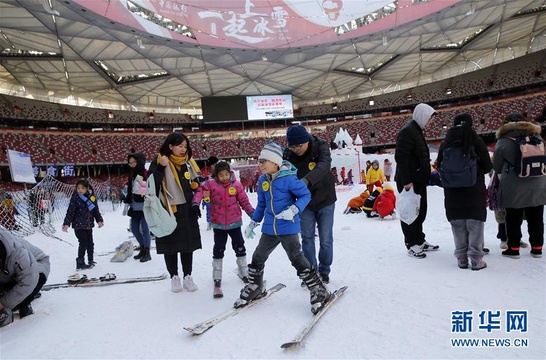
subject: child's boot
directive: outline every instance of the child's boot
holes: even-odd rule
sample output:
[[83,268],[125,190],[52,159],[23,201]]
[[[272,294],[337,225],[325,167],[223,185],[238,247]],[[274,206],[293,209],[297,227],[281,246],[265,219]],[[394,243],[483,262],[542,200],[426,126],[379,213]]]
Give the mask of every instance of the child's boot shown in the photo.
[[306,269],[298,274],[299,278],[304,281],[310,292],[311,310],[313,314],[317,314],[331,298],[332,294],[330,292],[326,287],[320,277],[314,269]]
[[215,282],[222,279],[222,271],[223,259],[213,259],[213,264],[212,262],[213,268],[213,279]]
[[82,258],[76,258],[76,270],[82,270],[89,269],[90,267],[89,265],[85,264],[84,259]]
[[238,268],[238,275],[243,281],[246,285],[249,282],[248,277],[248,268],[247,263],[246,256],[239,256],[241,257],[237,257],[236,261]]
[[482,260],[482,256],[470,256],[472,270],[479,270],[483,269],[487,267],[487,264]]
[[264,266],[258,267],[252,264],[248,265],[248,283],[241,291],[239,299],[238,298],[233,307],[237,308],[241,307],[245,305],[249,302],[258,298],[263,295],[266,291],[263,279]]

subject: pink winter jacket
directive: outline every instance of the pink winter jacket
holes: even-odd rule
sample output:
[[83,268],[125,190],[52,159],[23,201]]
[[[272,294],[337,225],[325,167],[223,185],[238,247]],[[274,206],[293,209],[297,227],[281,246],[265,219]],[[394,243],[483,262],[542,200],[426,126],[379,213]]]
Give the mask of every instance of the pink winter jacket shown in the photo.
[[209,179],[202,184],[194,194],[192,201],[192,205],[199,205],[203,197],[203,191],[207,190],[210,191],[210,202],[209,211],[212,228],[226,230],[237,228],[242,226],[242,216],[241,207],[250,217],[255,209],[252,207],[241,183],[235,179],[234,175],[232,172],[231,180],[225,184],[221,183],[215,179]]

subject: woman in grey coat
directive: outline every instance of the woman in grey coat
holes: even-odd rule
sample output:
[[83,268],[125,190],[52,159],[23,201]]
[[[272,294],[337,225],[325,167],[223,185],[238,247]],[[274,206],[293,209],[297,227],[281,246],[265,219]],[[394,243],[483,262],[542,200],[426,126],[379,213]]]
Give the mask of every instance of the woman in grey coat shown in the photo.
[[21,318],[33,314],[31,302],[35,297],[45,283],[50,271],[50,266],[49,257],[42,250],[23,239],[13,235],[6,230],[0,229],[0,327],[7,325],[13,321],[13,317],[12,312],[18,310]]
[[498,197],[500,206],[506,209],[506,228],[509,248],[502,252],[503,257],[519,258],[520,241],[522,237],[521,227],[524,213],[528,224],[529,240],[531,244],[531,256],[541,258],[544,239],[544,222],[543,217],[546,200],[546,177],[537,177],[519,178],[513,168],[517,152],[517,144],[511,138],[532,135],[540,136],[541,130],[540,126],[530,123],[520,114],[511,114],[506,117],[503,125],[496,132],[497,142],[493,158],[493,168],[500,175],[500,180]]

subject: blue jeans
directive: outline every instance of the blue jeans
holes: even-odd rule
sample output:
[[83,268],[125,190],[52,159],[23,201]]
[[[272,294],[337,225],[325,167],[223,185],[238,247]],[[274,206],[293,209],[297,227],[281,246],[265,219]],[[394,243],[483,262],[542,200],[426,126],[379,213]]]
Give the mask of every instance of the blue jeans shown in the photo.
[[135,216],[131,217],[130,226],[133,234],[141,247],[150,248],[151,244],[150,231],[144,216]]
[[[321,275],[329,275],[331,266],[333,259],[333,230],[335,203],[314,211],[306,208],[300,215],[302,244],[302,249],[305,256],[313,268],[318,270]],[[317,262],[315,246],[315,226],[318,226],[319,239],[318,266]]]

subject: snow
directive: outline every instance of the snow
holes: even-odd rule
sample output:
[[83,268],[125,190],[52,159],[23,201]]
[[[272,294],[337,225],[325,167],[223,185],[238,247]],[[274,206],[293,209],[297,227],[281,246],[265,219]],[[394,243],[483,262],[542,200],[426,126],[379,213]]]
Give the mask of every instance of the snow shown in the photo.
[[[270,286],[282,281],[287,287],[263,302],[219,324],[200,336],[193,336],[182,329],[223,312],[231,307],[243,285],[236,273],[235,256],[229,244],[226,251],[223,281],[224,298],[213,300],[212,259],[213,232],[207,230],[204,218],[200,220],[203,249],[195,252],[193,277],[200,290],[192,292],[171,293],[170,280],[89,288],[67,288],[42,292],[42,297],[32,302],[35,314],[21,320],[16,314],[14,323],[0,330],[0,359],[227,359],[293,359],[376,358],[399,359],[418,358],[545,359],[545,258],[537,259],[529,256],[529,248],[521,250],[521,259],[502,258],[496,234],[497,226],[491,211],[485,226],[486,244],[492,252],[485,257],[489,267],[480,271],[462,270],[457,267],[453,252],[454,247],[450,226],[444,216],[442,188],[429,187],[429,206],[425,229],[428,241],[440,245],[440,249],[421,260],[406,256],[399,220],[366,219],[364,215],[343,215],[347,201],[364,190],[364,185],[339,188],[334,227],[335,253],[330,286],[331,290],[347,284],[348,290],[321,319],[300,347],[284,350],[279,346],[295,337],[311,317],[308,291],[302,287],[281,246],[275,250],[266,264],[265,278]],[[123,263],[112,263],[109,256],[97,256],[98,266],[84,273],[94,278],[113,271],[119,278],[156,275],[166,272],[163,257],[152,253],[152,261],[143,263],[130,259]],[[76,248],[57,240],[36,234],[27,239],[51,255],[52,269],[48,283],[63,282],[75,269]],[[94,230],[96,253],[112,250],[128,238],[128,219],[120,211],[105,214],[105,228]],[[451,347],[451,338],[527,339],[528,347]],[[511,310],[528,311],[528,332],[506,331],[506,313]],[[472,332],[452,333],[452,311],[473,311]],[[501,329],[488,332],[480,328],[480,311],[500,311]],[[72,230],[67,234],[60,231],[61,224],[56,224],[57,236],[77,246]],[[249,261],[258,240],[246,240]],[[249,194],[252,204],[256,203],[256,194]],[[524,240],[529,240],[523,225]]]

